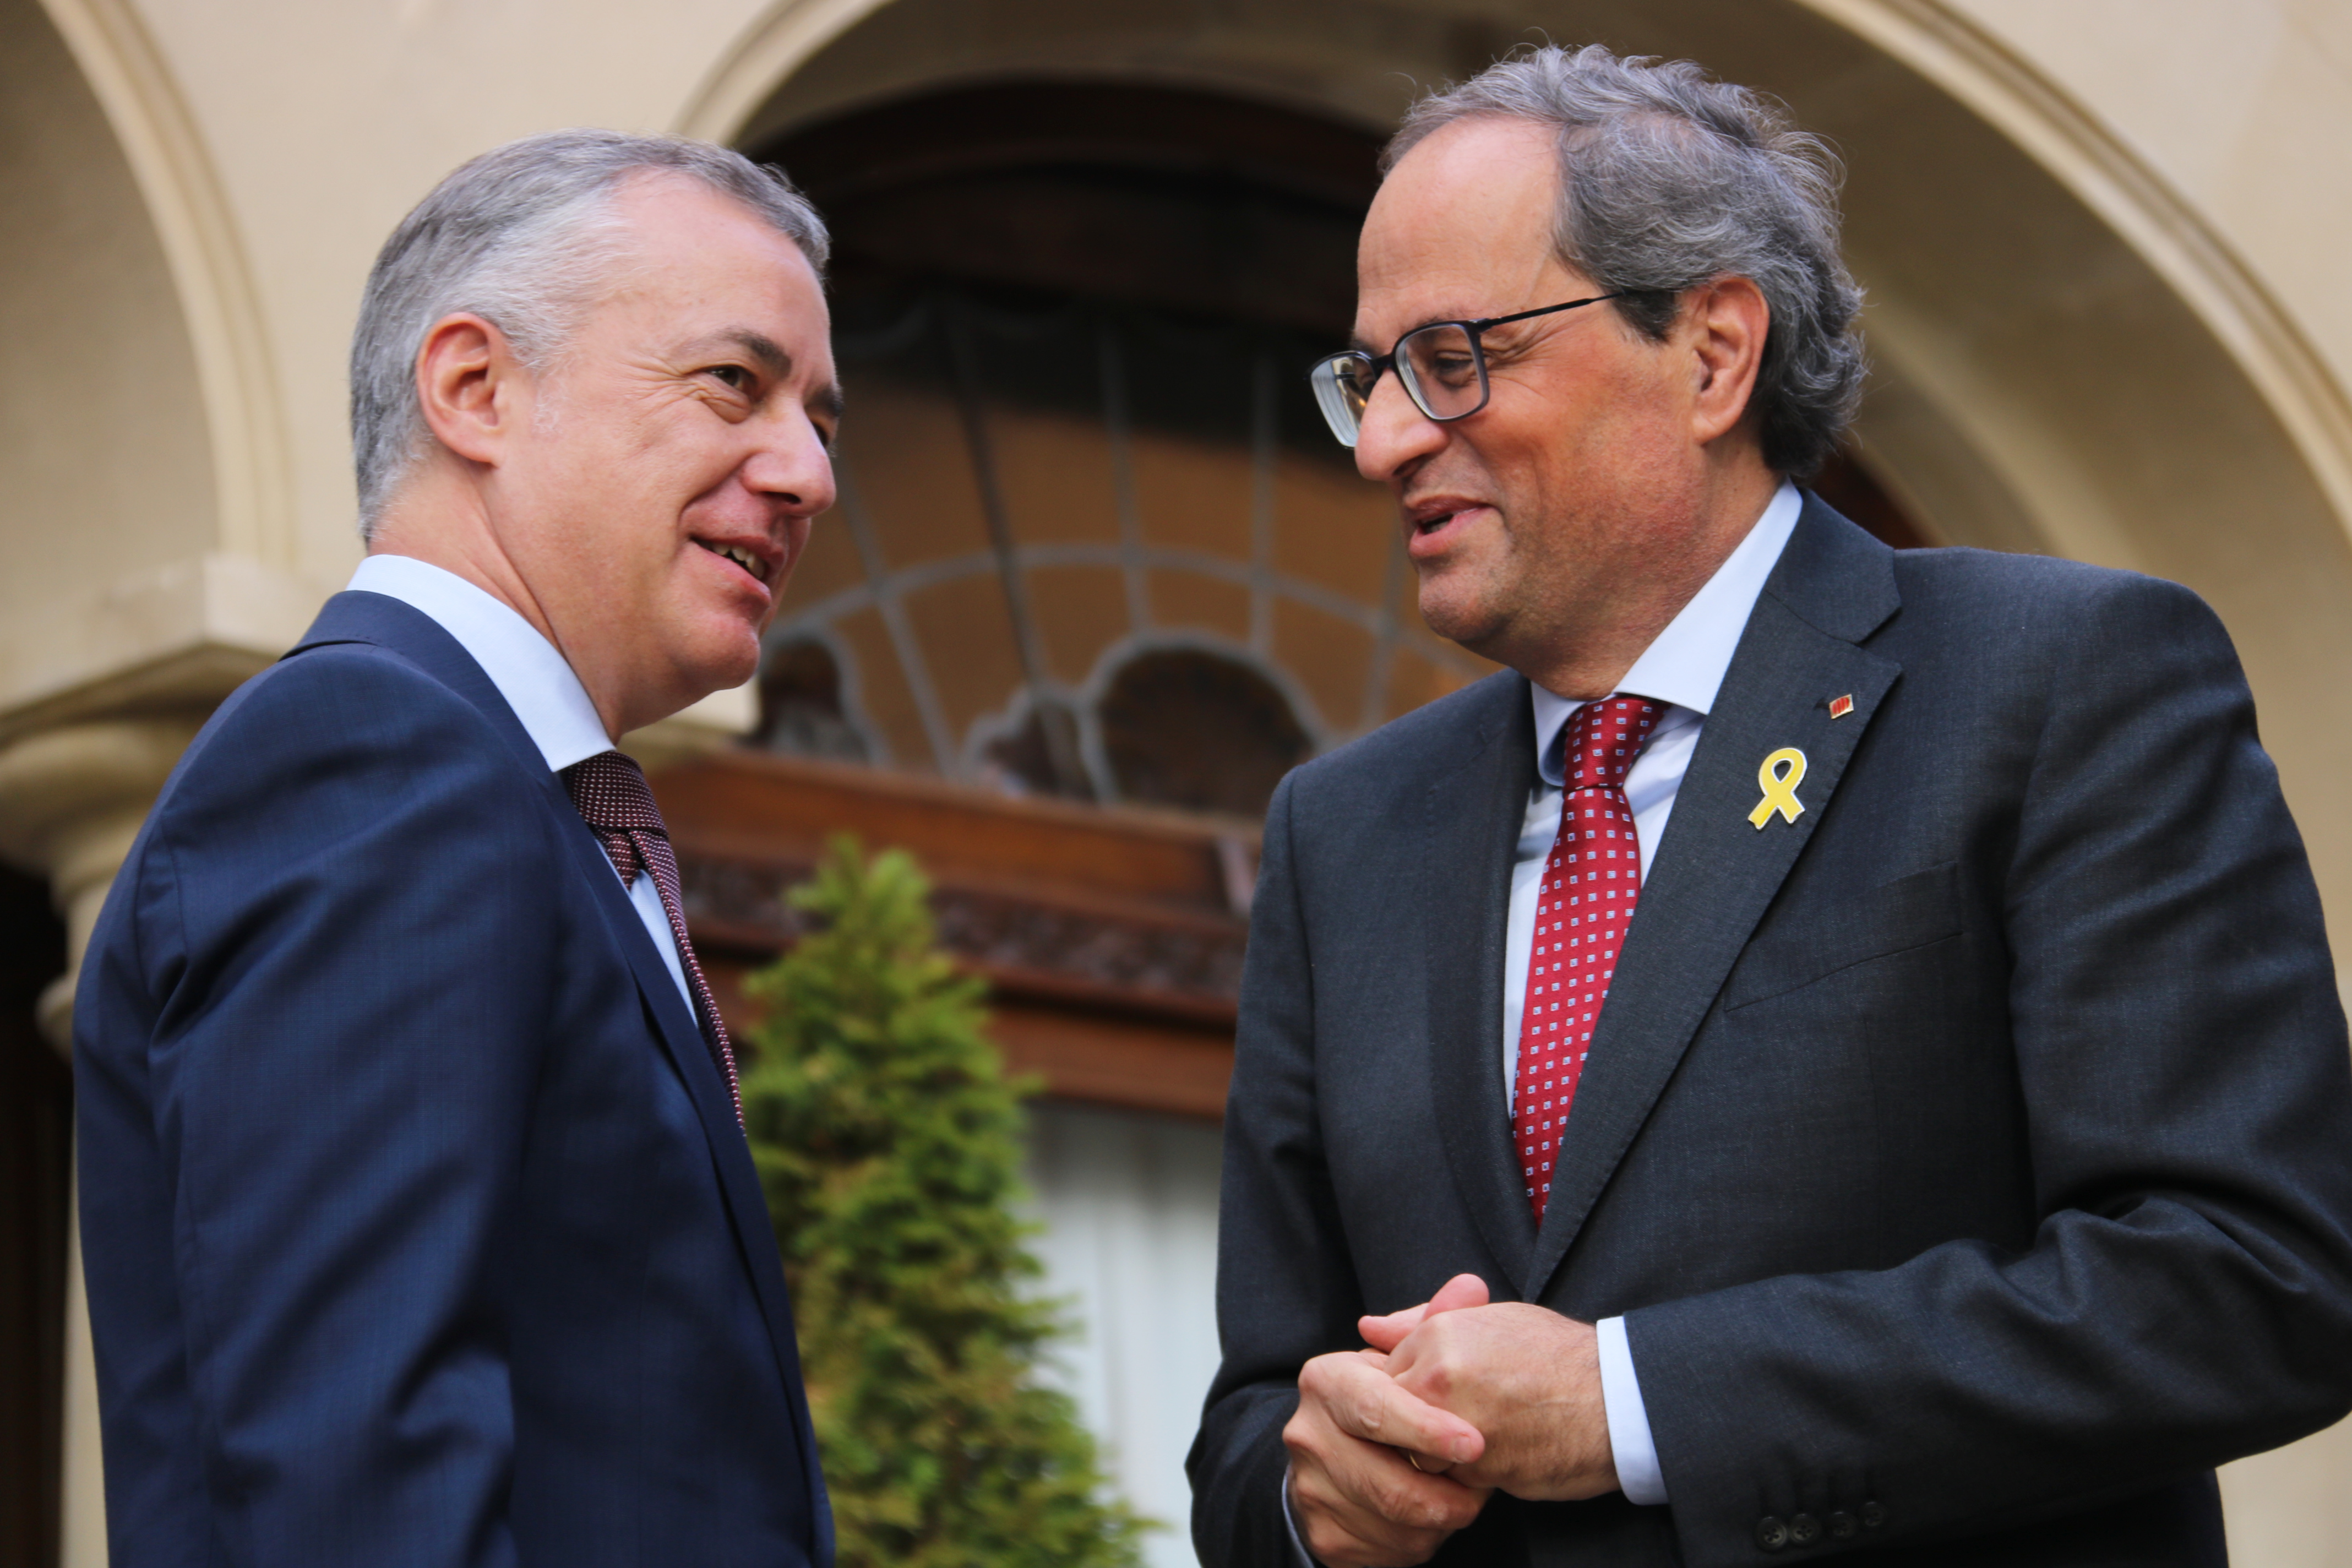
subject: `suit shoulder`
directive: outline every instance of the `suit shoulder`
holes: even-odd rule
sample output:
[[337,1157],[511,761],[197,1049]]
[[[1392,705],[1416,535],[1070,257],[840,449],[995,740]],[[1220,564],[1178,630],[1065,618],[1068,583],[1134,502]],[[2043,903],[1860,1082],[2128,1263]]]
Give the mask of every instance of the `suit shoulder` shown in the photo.
[[376,693],[403,692],[406,698],[403,710],[425,711],[444,703],[472,707],[461,694],[402,653],[379,644],[355,641],[312,644],[279,659],[241,686],[219,710],[224,716],[239,706],[256,701],[297,702],[308,700],[334,701],[343,694],[363,690]]
[[1893,559],[1905,605],[1951,601],[2002,602],[2036,608],[2088,607],[2110,605],[2181,608],[2203,603],[2194,592],[2176,583],[2132,571],[2040,555],[1957,547],[1895,552]]
[[297,831],[301,823],[384,800],[390,793],[472,791],[488,809],[509,792],[485,786],[530,782],[491,720],[467,698],[399,654],[370,644],[334,644],[309,648],[259,673],[233,694],[197,734],[157,803],[156,816],[185,829],[209,835],[299,801],[303,807],[271,819],[276,831]]
[[190,747],[190,755],[258,745],[273,751],[400,741],[438,732],[468,732],[495,744],[498,732],[487,716],[462,694],[397,652],[373,644],[343,643],[309,647],[251,678],[221,705]]
[[2177,637],[2230,647],[2220,619],[2195,592],[2177,583],[2135,572],[2042,556],[1959,548],[1897,552],[1894,558],[1905,620],[1950,626],[1975,639],[1999,637],[2015,644],[2046,648],[2105,640]]
[[1526,702],[1526,681],[1513,671],[1494,673],[1387,722],[1377,729],[1300,766],[1288,781],[1293,788],[1320,794],[1409,784],[1457,763],[1478,748],[1496,743],[1506,730],[1516,703]]

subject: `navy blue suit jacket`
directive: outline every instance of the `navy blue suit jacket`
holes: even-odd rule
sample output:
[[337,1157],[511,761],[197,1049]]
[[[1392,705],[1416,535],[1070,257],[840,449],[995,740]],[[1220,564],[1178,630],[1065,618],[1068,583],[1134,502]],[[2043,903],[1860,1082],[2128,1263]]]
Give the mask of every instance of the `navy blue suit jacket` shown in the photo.
[[367,1565],[826,1564],[833,1543],[781,1269],[751,1159],[698,1026],[612,868],[525,731],[477,663],[428,616],[384,595],[349,592],[331,600],[298,648],[222,705],[169,782],[117,880],[86,956],[76,1011],[81,1205],[114,1565]]

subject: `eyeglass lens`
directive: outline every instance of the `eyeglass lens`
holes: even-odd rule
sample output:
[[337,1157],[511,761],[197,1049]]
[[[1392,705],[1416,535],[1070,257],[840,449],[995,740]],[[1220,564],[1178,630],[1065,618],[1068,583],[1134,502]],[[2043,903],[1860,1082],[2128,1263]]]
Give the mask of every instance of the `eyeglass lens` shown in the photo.
[[1335,437],[1342,445],[1351,448],[1357,444],[1362,415],[1375,372],[1369,357],[1354,353],[1329,356],[1314,366],[1309,380],[1317,403]]
[[1439,323],[1413,331],[1399,342],[1396,352],[1397,365],[1407,391],[1423,412],[1433,420],[1444,421],[1465,417],[1482,405],[1487,394],[1483,357],[1469,332],[1456,323]]
[[[1417,407],[1428,417],[1442,422],[1465,417],[1483,407],[1488,392],[1483,356],[1474,336],[1458,323],[1436,323],[1407,334],[1396,346],[1394,361],[1401,383]],[[1381,371],[1373,360],[1359,353],[1335,355],[1318,363],[1309,379],[1319,406],[1336,438],[1351,448],[1360,437],[1361,419]]]

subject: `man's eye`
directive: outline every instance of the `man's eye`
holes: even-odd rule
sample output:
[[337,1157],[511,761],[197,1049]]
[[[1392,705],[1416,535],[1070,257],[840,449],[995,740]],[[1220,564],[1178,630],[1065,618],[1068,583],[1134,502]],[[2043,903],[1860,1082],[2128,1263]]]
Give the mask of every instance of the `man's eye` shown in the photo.
[[752,381],[751,374],[746,367],[735,364],[723,364],[709,368],[707,373],[738,390],[749,390]]

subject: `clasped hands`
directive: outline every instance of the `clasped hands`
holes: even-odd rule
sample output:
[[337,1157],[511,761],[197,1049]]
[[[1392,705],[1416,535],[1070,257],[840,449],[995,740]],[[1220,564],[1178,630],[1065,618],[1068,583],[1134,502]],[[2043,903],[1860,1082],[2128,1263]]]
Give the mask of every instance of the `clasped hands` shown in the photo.
[[1307,1551],[1328,1568],[1398,1568],[1423,1562],[1452,1534],[1473,1521],[1496,1489],[1530,1500],[1580,1500],[1618,1489],[1602,1400],[1594,1327],[1537,1306],[1491,1302],[1484,1281],[1467,1273],[1454,1277],[1421,1307],[1358,1321],[1367,1349],[1320,1355],[1301,1368],[1299,1406],[1283,1432],[1291,1460],[1291,1512]]

